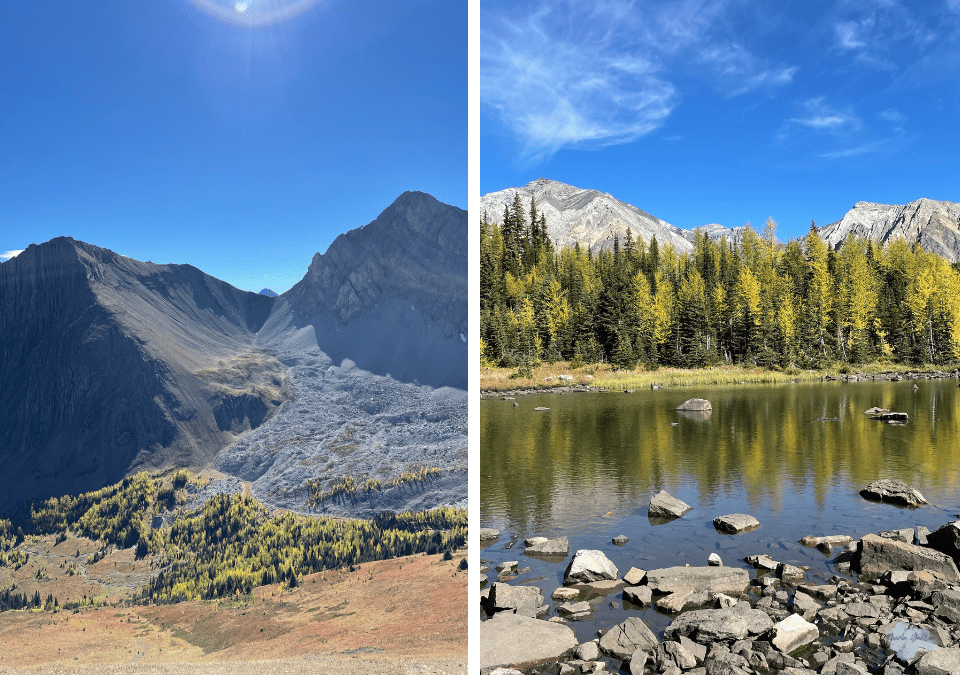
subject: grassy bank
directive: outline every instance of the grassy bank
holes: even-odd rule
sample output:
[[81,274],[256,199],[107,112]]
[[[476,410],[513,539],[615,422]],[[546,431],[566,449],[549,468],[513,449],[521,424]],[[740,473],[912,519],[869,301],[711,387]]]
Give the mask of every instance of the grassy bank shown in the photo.
[[[893,364],[867,364],[855,368],[851,367],[816,370],[789,370],[781,371],[735,366],[724,366],[693,370],[670,368],[661,368],[653,371],[637,370],[629,371],[616,369],[608,364],[597,364],[571,368],[569,363],[560,362],[551,364],[544,364],[531,368],[531,377],[518,376],[518,369],[484,368],[480,371],[480,391],[503,391],[519,389],[544,389],[559,386],[580,384],[617,390],[648,388],[653,384],[666,387],[687,386],[731,385],[750,383],[789,383],[799,381],[818,381],[828,377],[839,378],[846,374],[859,373],[867,376],[894,373],[917,372],[951,372],[956,366],[935,366],[931,365],[911,367]],[[560,375],[572,375],[573,381],[557,380]]]

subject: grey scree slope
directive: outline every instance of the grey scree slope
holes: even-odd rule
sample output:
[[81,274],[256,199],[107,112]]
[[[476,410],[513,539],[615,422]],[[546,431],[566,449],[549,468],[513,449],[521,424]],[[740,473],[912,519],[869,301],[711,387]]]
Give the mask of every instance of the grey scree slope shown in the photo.
[[140,469],[217,466],[253,483],[253,494],[270,504],[301,510],[305,502],[304,481],[365,473],[385,481],[415,462],[444,469],[439,481],[384,493],[380,502],[327,503],[324,510],[345,514],[466,502],[466,343],[466,212],[421,193],[405,192],[372,223],[338,237],[325,254],[315,256],[304,279],[278,298],[243,292],[188,265],[161,265],[136,261],[64,236],[29,248],[0,268],[0,511],[21,499],[92,490]]

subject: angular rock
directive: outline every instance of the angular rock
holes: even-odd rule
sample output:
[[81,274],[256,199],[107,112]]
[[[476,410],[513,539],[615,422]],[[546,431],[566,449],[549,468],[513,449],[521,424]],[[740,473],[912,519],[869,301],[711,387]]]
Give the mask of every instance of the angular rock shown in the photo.
[[765,554],[757,556],[748,556],[743,560],[758,569],[775,570],[779,563]]
[[676,410],[687,411],[712,411],[712,405],[709,401],[704,399],[694,398],[686,401],[677,407]]
[[809,620],[811,617],[806,615],[809,613],[815,614],[820,609],[820,605],[815,600],[805,593],[798,590],[794,595],[793,605],[795,610]]
[[633,567],[624,575],[623,579],[625,583],[635,586],[640,584],[646,579],[646,571]]
[[799,586],[798,589],[820,600],[827,601],[836,598],[838,589],[837,587],[831,584],[805,584]]
[[565,571],[564,584],[579,583],[587,583],[605,580],[618,580],[619,572],[617,568],[605,555],[602,551],[581,549],[577,551]]
[[776,570],[776,577],[784,581],[793,582],[803,581],[805,574],[803,569],[784,563],[778,563]]
[[960,672],[960,649],[954,648],[949,648],[939,647],[921,656],[915,665],[916,675],[955,675]]
[[624,600],[628,600],[632,603],[642,607],[649,607],[652,603],[652,590],[647,586],[636,586],[638,587],[626,588],[623,591],[623,596]]
[[670,613],[676,613],[681,611],[694,594],[692,589],[687,588],[685,589],[678,589],[657,601],[656,606],[657,608]]
[[903,528],[896,530],[892,530],[877,532],[878,536],[885,538],[892,539],[906,543],[912,544],[914,536],[914,528]]
[[577,602],[567,602],[562,604],[557,607],[557,614],[571,620],[578,620],[590,616],[593,609],[589,602],[583,601]]
[[708,557],[708,566],[722,566],[722,559],[715,553],[711,553]]
[[638,617],[629,617],[626,621],[608,630],[600,640],[599,647],[605,653],[621,659],[625,659],[639,649],[652,651],[657,648],[658,640],[648,626]]
[[543,542],[548,541],[548,537],[538,536],[525,539],[524,542],[525,547],[530,547]]
[[945,589],[933,592],[931,596],[931,603],[934,608],[934,614],[939,617],[946,619],[955,624],[960,624],[960,591],[952,589]]
[[615,545],[622,546],[626,544],[629,540],[627,536],[621,534],[617,536],[612,539],[612,543]]
[[489,528],[480,528],[479,532],[480,540],[483,541],[496,540],[499,536],[499,531],[495,529]]
[[915,530],[914,540],[911,542],[915,545],[922,546],[928,546],[928,537],[930,533],[929,529],[923,526],[917,526]]
[[773,622],[765,612],[750,608],[749,603],[742,602],[731,608],[710,610],[696,610],[682,614],[669,625],[664,634],[665,639],[677,639],[682,635],[702,644],[708,644],[721,641],[743,640],[750,636],[757,636],[773,627]]
[[648,509],[648,517],[651,519],[668,519],[679,518],[693,508],[662,490],[651,497]]
[[515,665],[535,663],[560,658],[575,648],[578,644],[574,631],[567,626],[513,614],[503,613],[495,615],[491,620],[481,622],[477,632],[479,639],[475,648],[471,641],[471,655],[478,654],[477,660],[480,668],[484,669]]
[[861,539],[851,562],[851,568],[859,570],[860,574],[869,578],[877,578],[889,570],[903,570],[907,571],[926,570],[937,572],[950,581],[960,581],[960,573],[951,557],[938,551],[868,534]]
[[556,600],[568,600],[578,596],[581,592],[575,588],[560,587],[554,591],[551,597]]
[[518,561],[505,561],[497,565],[495,569],[499,572],[504,573],[514,572],[518,569],[519,563]]
[[806,536],[798,542],[807,547],[818,547],[823,544],[828,544],[832,547],[841,546],[853,541],[853,538],[847,535],[831,535],[818,537],[812,536]]
[[629,666],[631,675],[643,675],[644,668],[651,655],[647,650],[641,649],[637,649],[629,656]]
[[671,593],[681,589],[689,589],[699,593],[722,593],[738,595],[746,590],[750,582],[749,573],[745,570],[727,567],[673,567],[647,571],[647,586],[657,593]]
[[730,514],[717,517],[713,520],[714,527],[720,532],[730,534],[736,534],[757,529],[760,525],[756,518],[747,514]]
[[597,641],[589,641],[578,646],[575,651],[578,658],[587,661],[593,661],[599,658],[600,654]]
[[494,582],[491,587],[487,602],[487,613],[510,612],[525,616],[536,617],[538,609],[543,605],[542,590],[531,586],[511,586],[504,583]]
[[927,546],[950,556],[956,561],[960,561],[960,521],[954,521],[939,528],[935,531],[927,535]]
[[550,556],[566,556],[569,552],[569,545],[568,538],[564,536],[552,539],[544,539],[526,547],[524,551],[525,555]]
[[697,667],[697,661],[694,655],[678,642],[674,641],[666,641],[657,648],[656,656],[661,669],[665,669],[670,662],[682,670],[689,670]]
[[687,651],[695,657],[696,663],[697,665],[701,665],[704,661],[706,657],[707,649],[706,647],[695,642],[684,636],[681,636],[678,641]]
[[860,493],[863,498],[907,506],[915,507],[928,503],[920,492],[899,479],[879,479],[868,484]]
[[803,646],[811,643],[819,637],[819,630],[814,624],[810,623],[797,614],[793,614],[773,626],[774,635],[771,641],[774,646],[782,652],[788,654]]

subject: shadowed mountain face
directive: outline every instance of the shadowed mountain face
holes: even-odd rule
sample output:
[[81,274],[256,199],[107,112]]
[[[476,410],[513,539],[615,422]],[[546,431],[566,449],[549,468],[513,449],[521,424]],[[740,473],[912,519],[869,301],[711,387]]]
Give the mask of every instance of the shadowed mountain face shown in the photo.
[[952,262],[960,261],[960,204],[926,199],[920,199],[905,205],[885,205],[859,201],[841,220],[820,229],[820,235],[831,247],[838,248],[848,235],[863,236],[885,244],[892,239],[903,238],[908,244],[919,243],[921,247]]
[[[175,466],[208,466],[223,447],[271,419],[280,404],[293,397],[287,366],[270,353],[272,344],[284,343],[287,355],[333,346],[341,357],[363,368],[365,362],[402,381],[449,383],[457,367],[430,365],[421,373],[413,363],[401,374],[398,359],[408,358],[420,340],[435,358],[458,358],[466,385],[466,349],[458,334],[466,325],[466,213],[418,193],[405,193],[372,224],[336,239],[325,255],[316,257],[303,281],[279,298],[241,291],[188,265],[161,265],[137,261],[64,236],[29,248],[0,268],[0,513],[20,500],[96,489],[134,471]],[[431,301],[429,312],[397,312],[396,307]],[[445,220],[442,214],[459,212],[462,224]],[[458,236],[463,251],[458,259],[453,242]],[[445,266],[460,265],[452,273]]]

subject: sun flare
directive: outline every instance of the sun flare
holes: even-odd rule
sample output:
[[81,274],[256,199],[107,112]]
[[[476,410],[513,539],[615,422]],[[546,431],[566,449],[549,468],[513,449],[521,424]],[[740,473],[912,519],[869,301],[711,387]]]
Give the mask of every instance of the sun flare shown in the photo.
[[319,4],[320,0],[190,0],[193,4],[208,14],[224,21],[235,24],[251,26],[262,26],[275,24],[291,19],[315,5]]

